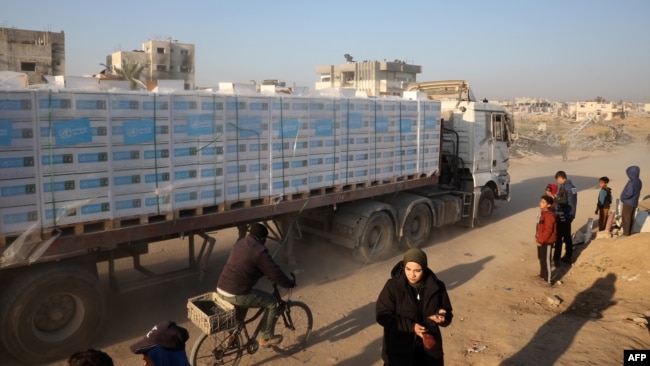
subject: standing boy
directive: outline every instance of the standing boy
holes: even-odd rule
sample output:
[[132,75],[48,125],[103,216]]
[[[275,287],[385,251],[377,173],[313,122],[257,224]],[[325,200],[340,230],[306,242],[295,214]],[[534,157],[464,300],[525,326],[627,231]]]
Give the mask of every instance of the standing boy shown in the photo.
[[[556,267],[560,262],[571,265],[573,259],[573,248],[571,224],[575,217],[577,204],[577,189],[567,177],[565,171],[559,171],[555,174],[555,178],[558,185],[558,192],[555,199],[556,209],[557,238],[555,244],[553,257]],[[562,247],[564,241],[565,247],[565,253],[562,257]]]
[[598,221],[599,231],[603,231],[607,229],[606,228],[610,206],[612,202],[611,190],[608,186],[609,179],[605,175],[599,179],[599,183],[600,189],[597,203],[597,207],[595,212],[598,216]]
[[547,195],[541,197],[539,203],[539,207],[541,211],[537,223],[536,232],[537,252],[540,265],[540,270],[539,277],[551,286],[551,251],[553,246],[556,241],[556,221],[554,213],[551,209],[554,202],[553,198]]
[[635,213],[640,197],[642,186],[642,182],[640,179],[640,168],[637,166],[631,166],[626,169],[626,173],[629,179],[621,193],[620,199],[623,205],[621,214],[622,218],[622,223],[623,235],[627,236],[631,235],[635,219]]

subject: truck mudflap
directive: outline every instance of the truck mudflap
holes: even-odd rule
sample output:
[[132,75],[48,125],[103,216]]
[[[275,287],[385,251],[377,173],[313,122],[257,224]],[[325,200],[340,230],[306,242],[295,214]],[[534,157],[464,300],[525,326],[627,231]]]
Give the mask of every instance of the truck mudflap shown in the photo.
[[495,208],[495,194],[494,189],[489,186],[481,187],[477,187],[474,194],[475,210],[475,225],[480,227],[485,225],[489,222]]

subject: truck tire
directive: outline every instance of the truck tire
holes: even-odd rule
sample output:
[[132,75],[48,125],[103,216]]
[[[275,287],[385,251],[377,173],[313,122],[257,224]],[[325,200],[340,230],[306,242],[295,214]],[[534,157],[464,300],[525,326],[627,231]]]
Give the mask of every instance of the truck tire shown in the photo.
[[403,246],[407,249],[414,248],[419,248],[425,245],[428,241],[430,237],[433,224],[433,215],[429,207],[425,204],[420,203],[414,206],[405,218],[402,231],[403,236],[402,241]]
[[483,226],[487,224],[494,210],[495,204],[495,196],[493,191],[488,187],[484,187],[481,192],[479,199],[477,210],[476,221],[476,226]]
[[72,353],[85,348],[99,330],[103,322],[105,311],[104,295],[98,285],[98,278],[88,271],[74,264],[58,262],[53,264],[47,264],[32,267],[11,281],[3,293],[3,300],[0,304],[0,330],[5,348],[16,358],[27,363],[42,363],[67,357]]
[[389,215],[385,212],[381,211],[376,211],[368,219],[359,240],[358,246],[355,252],[355,258],[364,263],[371,263],[383,259],[391,252],[395,235],[394,225]]

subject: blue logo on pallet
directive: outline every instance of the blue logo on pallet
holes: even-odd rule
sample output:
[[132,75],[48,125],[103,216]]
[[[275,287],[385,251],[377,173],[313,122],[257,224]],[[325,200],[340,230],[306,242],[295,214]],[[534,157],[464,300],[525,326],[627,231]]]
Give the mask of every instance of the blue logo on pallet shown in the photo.
[[154,142],[155,138],[154,121],[149,119],[144,119],[142,120],[137,120],[125,121],[123,124],[123,133],[124,143],[129,145],[134,144],[149,143]]
[[56,146],[73,146],[79,144],[92,142],[92,132],[89,118],[82,118],[82,119],[58,121],[54,122],[51,131],[55,141]]

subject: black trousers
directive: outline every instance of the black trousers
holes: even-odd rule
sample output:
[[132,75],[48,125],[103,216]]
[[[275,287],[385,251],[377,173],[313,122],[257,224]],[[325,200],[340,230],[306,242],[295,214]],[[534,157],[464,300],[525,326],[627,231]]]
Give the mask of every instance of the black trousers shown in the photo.
[[622,208],[622,213],[621,213],[623,236],[627,236],[631,235],[635,220],[635,214],[636,208],[623,203]]
[[537,253],[540,265],[540,271],[539,276],[549,283],[551,283],[551,255],[553,244],[551,243],[545,243],[537,247]]
[[574,259],[573,258],[573,249],[571,224],[574,219],[565,219],[565,221],[558,220],[556,226],[557,237],[554,248],[553,259],[556,263],[560,260],[562,256],[562,244],[565,243],[565,252],[564,257],[570,260]]

